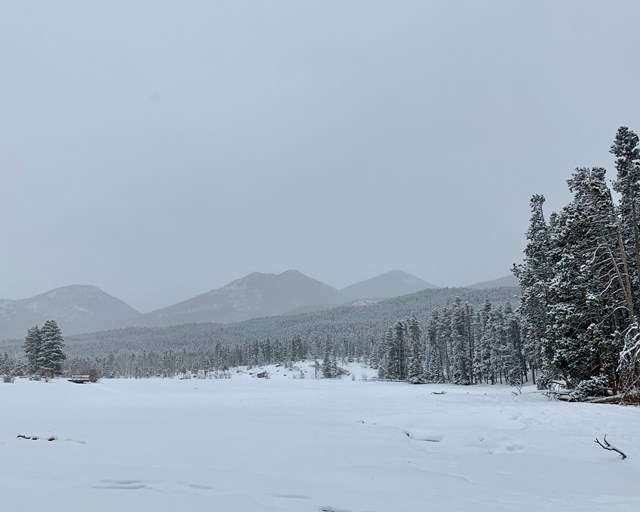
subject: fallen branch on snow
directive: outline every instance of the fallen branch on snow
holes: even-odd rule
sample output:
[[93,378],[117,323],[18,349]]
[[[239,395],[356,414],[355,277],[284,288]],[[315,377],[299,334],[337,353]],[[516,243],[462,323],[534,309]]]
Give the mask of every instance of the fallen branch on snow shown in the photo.
[[604,438],[604,444],[601,443],[598,439],[599,438],[595,438],[594,442],[601,446],[604,450],[614,451],[620,454],[623,460],[628,456],[623,452],[610,444],[606,439],[607,435],[605,433]]
[[[20,434],[16,436],[19,439],[34,440],[36,441],[40,439],[38,436],[31,436]],[[48,441],[55,441],[56,439],[57,438],[52,436],[45,439]]]

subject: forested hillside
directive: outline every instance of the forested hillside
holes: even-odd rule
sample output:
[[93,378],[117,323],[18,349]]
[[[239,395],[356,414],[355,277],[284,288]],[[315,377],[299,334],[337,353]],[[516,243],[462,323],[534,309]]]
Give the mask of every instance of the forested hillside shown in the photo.
[[123,350],[130,351],[209,351],[218,343],[231,346],[248,341],[268,339],[288,339],[298,336],[308,339],[341,339],[364,340],[381,336],[390,324],[414,314],[421,323],[426,323],[434,309],[442,307],[457,297],[476,306],[488,301],[495,303],[511,302],[515,305],[519,298],[519,288],[503,288],[480,290],[457,288],[432,289],[363,306],[338,307],[324,311],[288,316],[273,316],[226,325],[216,324],[188,324],[164,328],[129,328],[68,337],[66,342],[70,356],[93,357]]
[[[477,290],[462,288],[431,289],[363,306],[339,307],[324,311],[297,315],[268,317],[231,324],[188,324],[164,328],[127,328],[65,338],[69,371],[89,367],[104,368],[107,374],[111,367],[127,368],[126,374],[155,374],[149,370],[148,360],[154,359],[154,368],[183,366],[200,368],[225,366],[248,363],[258,344],[265,343],[272,345],[274,353],[267,354],[271,359],[280,351],[296,352],[290,356],[303,357],[323,357],[327,346],[336,347],[340,356],[369,357],[373,345],[383,340],[385,332],[390,325],[414,315],[423,326],[427,325],[433,311],[444,307],[459,297],[459,302],[477,307],[487,302],[498,305],[511,303],[515,306],[519,299],[519,288],[502,288]],[[2,343],[0,350],[6,351],[12,359],[21,357],[23,340]]]

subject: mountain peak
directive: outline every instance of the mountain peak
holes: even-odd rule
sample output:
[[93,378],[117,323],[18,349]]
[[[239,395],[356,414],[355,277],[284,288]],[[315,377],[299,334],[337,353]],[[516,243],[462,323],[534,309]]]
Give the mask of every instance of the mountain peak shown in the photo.
[[287,275],[292,275],[308,277],[309,276],[306,276],[299,271],[295,269],[289,269],[278,275],[282,276]]
[[137,325],[163,326],[190,323],[212,322],[227,323],[265,316],[281,315],[302,306],[325,304],[334,304],[337,291],[331,287],[307,276],[296,270],[291,269],[279,274],[254,272],[244,277],[231,282],[221,288],[213,290],[183,302],[147,314],[136,321]]
[[12,301],[1,301],[0,306],[0,338],[11,338],[24,336],[26,329],[35,325],[42,325],[46,320],[55,319],[59,324],[65,335],[102,330],[115,327],[140,315],[137,311],[119,299],[110,295],[93,285],[68,285],[51,290],[30,298]]
[[105,294],[102,290],[96,286],[92,285],[73,284],[56,288],[42,294],[37,297],[44,296],[51,298],[55,298],[59,295],[80,295]]
[[429,288],[437,288],[436,286],[406,272],[399,270],[393,270],[370,279],[356,283],[343,289],[339,292],[343,302],[349,302],[354,300],[367,299],[381,299],[410,294]]

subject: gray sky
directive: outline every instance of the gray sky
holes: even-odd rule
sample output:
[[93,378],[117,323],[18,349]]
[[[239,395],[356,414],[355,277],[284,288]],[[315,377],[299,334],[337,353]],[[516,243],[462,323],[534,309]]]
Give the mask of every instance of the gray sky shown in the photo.
[[559,209],[569,198],[565,183],[574,166],[613,165],[608,149],[619,124],[640,130],[639,1],[534,1],[230,1],[0,1],[0,212],[1,218],[0,297],[18,299],[71,283],[94,284],[145,311],[183,300],[254,271],[279,272],[293,267],[338,288],[392,269],[403,269],[438,285],[462,285],[505,275],[522,254],[531,193],[545,193],[549,209]]

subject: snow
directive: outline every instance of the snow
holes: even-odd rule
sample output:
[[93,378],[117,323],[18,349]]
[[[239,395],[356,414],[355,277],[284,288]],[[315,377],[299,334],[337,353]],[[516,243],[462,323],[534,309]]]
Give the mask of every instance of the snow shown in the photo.
[[349,304],[351,306],[365,307],[379,302],[378,300],[370,299],[364,299],[356,301],[355,301]]
[[[313,380],[313,365],[302,366],[306,379],[283,367],[268,367],[271,379],[256,379],[255,369],[232,374],[232,379],[103,380],[95,384],[76,385],[59,379],[49,383],[19,379],[13,384],[0,384],[0,438],[2,501],[7,510],[27,505],[29,510],[78,511],[148,510],[169,511],[188,509],[261,512],[292,511],[410,512],[415,511],[640,511],[637,477],[640,472],[640,408],[554,402],[527,386],[519,396],[506,387],[433,385],[415,386],[399,383],[366,382],[360,378],[372,372],[351,364],[356,380]],[[607,433],[610,442],[627,453],[626,460],[597,446],[592,440]],[[35,441],[15,438],[19,434],[41,437]],[[41,439],[55,435],[53,442]]]

